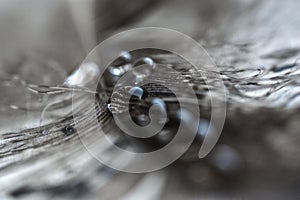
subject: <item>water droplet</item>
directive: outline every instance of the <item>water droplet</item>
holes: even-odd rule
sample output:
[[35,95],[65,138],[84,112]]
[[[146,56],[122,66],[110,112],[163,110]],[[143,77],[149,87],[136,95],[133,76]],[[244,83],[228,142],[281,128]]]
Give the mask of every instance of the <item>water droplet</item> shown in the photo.
[[130,53],[125,51],[123,51],[122,53],[121,51],[120,57],[129,62],[130,61],[132,60],[132,57]]
[[155,137],[158,141],[159,142],[165,145],[167,144],[173,139],[174,135],[174,131],[171,129],[167,130],[163,130],[159,132],[159,133],[155,135]]
[[210,124],[208,120],[204,119],[200,119],[199,123],[198,132],[197,130],[197,135],[198,135],[203,139],[204,139],[206,135]]
[[162,116],[162,113],[167,113],[166,109],[166,105],[164,101],[162,99],[158,98],[154,98],[151,102],[152,106],[154,106],[157,108],[151,107],[151,112],[150,110],[153,119],[155,118],[157,122],[161,124],[165,124],[166,123],[168,119],[167,120],[166,116]]
[[132,62],[132,57],[130,53],[126,52],[122,52],[118,58],[119,59],[116,59],[108,69],[111,74],[115,76],[121,76],[126,73],[126,71],[130,70],[132,67],[131,60]]
[[112,111],[112,107],[110,103],[108,103],[107,105],[107,109],[108,108],[111,113]]
[[135,63],[134,66],[138,66],[144,64],[146,64],[153,68],[155,67],[155,63],[154,62],[151,58],[147,57],[143,57],[145,58],[138,59]]
[[133,66],[136,67],[133,71],[133,73],[135,76],[138,82],[143,80],[145,78],[149,76],[152,72],[152,70],[154,70],[156,66],[154,62],[151,58],[147,57],[145,57],[140,59],[139,59],[135,62]]
[[111,64],[114,66],[119,66],[127,64],[131,62],[132,61],[132,57],[130,53],[124,51],[120,53],[118,58]]
[[181,120],[186,123],[188,123],[194,121],[194,118],[192,114],[188,110],[184,109],[179,109],[176,113],[176,117],[180,120]]
[[119,76],[123,75],[125,72],[124,68],[121,67],[111,66],[109,67],[109,71],[112,75]]
[[129,94],[133,95],[132,96],[136,97],[140,100],[141,100],[144,94],[144,90],[142,88],[138,87],[133,87],[129,90]]
[[195,162],[197,163],[192,163],[189,165],[188,166],[185,173],[187,174],[187,178],[194,183],[203,185],[202,186],[202,187],[209,188],[213,183],[213,176],[212,172],[209,167],[203,164],[204,163]]
[[69,136],[75,133],[77,131],[71,126],[67,126],[62,130],[66,136]]
[[141,126],[145,126],[149,124],[150,122],[150,117],[148,115],[144,114],[141,114],[137,116],[137,118],[136,123]]
[[239,153],[233,148],[227,145],[219,145],[212,151],[210,156],[209,157],[210,162],[214,168],[225,174],[229,174],[237,172],[240,170],[242,163],[242,159]]
[[159,109],[166,110],[166,105],[164,101],[162,99],[158,98],[154,98],[151,103],[153,104],[151,105],[157,105],[161,108]]
[[44,135],[48,135],[51,131],[47,129],[46,129],[41,132],[43,136]]

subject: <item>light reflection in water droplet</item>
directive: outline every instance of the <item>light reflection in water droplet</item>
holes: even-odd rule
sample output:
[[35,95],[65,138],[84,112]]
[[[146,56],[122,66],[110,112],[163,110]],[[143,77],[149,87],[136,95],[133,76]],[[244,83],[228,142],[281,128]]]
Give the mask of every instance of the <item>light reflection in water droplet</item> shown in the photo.
[[126,73],[126,72],[132,68],[132,63],[131,65],[132,59],[132,57],[130,53],[126,52],[121,52],[119,56],[112,64],[108,69],[111,74],[115,76],[121,76]]
[[208,120],[204,119],[200,119],[199,124],[198,130],[197,133],[203,140],[206,135],[210,124]]
[[143,79],[151,75],[153,69],[154,70],[156,67],[156,65],[152,59],[148,57],[144,57],[144,58],[139,59],[135,62],[133,66],[138,68],[133,70],[133,74],[135,75],[137,82],[139,82],[143,81]]
[[129,90],[129,94],[131,94],[131,95],[136,97],[141,100],[144,93],[144,90],[142,88],[138,87],[133,87]]

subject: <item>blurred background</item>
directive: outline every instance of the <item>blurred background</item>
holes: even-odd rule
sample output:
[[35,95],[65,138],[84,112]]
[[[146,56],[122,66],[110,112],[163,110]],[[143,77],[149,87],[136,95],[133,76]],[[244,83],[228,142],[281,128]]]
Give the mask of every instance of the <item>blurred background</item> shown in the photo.
[[[179,199],[299,199],[300,139],[299,133],[300,99],[299,69],[300,33],[299,2],[295,0],[277,1],[239,0],[191,0],[187,1],[173,0],[152,0],[128,1],[104,0],[94,1],[68,0],[0,0],[0,7],[0,195],[0,199]],[[195,154],[201,146],[196,141],[182,158],[166,168],[155,172],[144,174],[131,174],[117,171],[103,165],[91,156],[84,148],[72,127],[73,119],[70,113],[71,105],[67,87],[63,84],[80,65],[89,52],[103,40],[121,31],[139,27],[150,27],[171,28],[188,35],[201,44],[209,54],[220,71],[228,94],[227,105],[227,116],[221,137],[212,152],[204,159],[195,159]],[[169,63],[175,66],[183,64],[163,52],[146,52],[141,55],[153,57],[156,62]],[[189,80],[200,94],[207,95],[196,80],[198,76],[192,73]],[[115,126],[111,117],[105,115],[106,125],[111,130]],[[205,109],[209,107],[204,101],[200,101],[204,116],[211,113]]]

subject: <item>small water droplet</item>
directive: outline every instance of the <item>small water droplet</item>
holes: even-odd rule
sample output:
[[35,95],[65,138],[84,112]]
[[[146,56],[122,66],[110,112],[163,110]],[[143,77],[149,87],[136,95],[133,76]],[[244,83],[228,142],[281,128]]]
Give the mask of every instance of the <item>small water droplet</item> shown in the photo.
[[109,71],[112,75],[119,76],[123,75],[125,72],[124,68],[121,67],[111,66],[109,67]]
[[138,87],[133,87],[129,90],[129,94],[133,95],[132,96],[136,97],[140,100],[141,100],[144,94],[144,90],[142,88]]
[[111,107],[112,107],[110,103],[108,103],[107,105],[107,109],[108,108],[111,113],[112,111]]
[[229,174],[237,172],[240,170],[242,163],[242,159],[239,153],[233,148],[227,145],[219,145],[212,151],[210,156],[209,157],[210,162],[214,168],[225,174]]
[[179,120],[181,120],[186,123],[188,123],[194,121],[194,117],[193,116],[188,110],[184,109],[179,109],[178,111],[177,109],[176,116]]
[[69,136],[75,133],[76,131],[74,127],[70,126],[67,126],[62,130],[66,136]]
[[120,58],[124,60],[125,61],[130,62],[132,59],[132,57],[130,53],[125,51],[124,51],[120,53]]
[[172,129],[170,130],[163,130],[159,132],[159,133],[155,135],[155,137],[158,141],[159,142],[165,145],[169,143],[173,138],[174,137],[174,133]]
[[152,59],[148,57],[144,57],[144,58],[139,59],[135,62],[133,66],[136,67],[133,71],[133,73],[135,76],[138,82],[143,80],[145,78],[151,75],[153,69],[154,70],[156,66],[156,65]]
[[155,67],[155,63],[154,62],[151,58],[147,57],[144,57],[144,58],[137,60],[137,62],[133,65],[136,66],[143,64],[146,64],[153,68]]
[[43,136],[44,135],[48,135],[51,131],[47,129],[46,129],[41,132]]
[[159,109],[166,110],[166,105],[164,101],[162,99],[158,98],[154,98],[151,103],[153,104],[151,105],[157,105],[161,108]]
[[210,124],[208,120],[204,119],[200,119],[199,125],[197,133],[202,139],[204,139],[206,135]]
[[137,116],[137,118],[136,123],[141,126],[145,126],[149,124],[150,122],[150,117],[148,115],[144,114],[141,114]]
[[211,169],[207,166],[202,163],[196,162],[197,163],[192,163],[189,165],[188,166],[185,173],[187,174],[187,178],[191,181],[196,184],[201,184],[202,187],[209,188],[213,183],[213,175]]
[[167,113],[166,106],[165,102],[162,99],[158,98],[154,98],[151,102],[152,106],[155,106],[159,109],[156,109],[152,107],[151,112],[151,114],[154,120],[154,117],[159,124],[164,124],[166,123],[168,119],[167,120],[166,116],[162,116],[162,113]]
[[130,70],[132,67],[131,60],[132,62],[132,57],[130,53],[126,52],[122,52],[118,58],[119,59],[116,59],[108,69],[111,74],[115,76],[121,76],[126,73],[126,71]]

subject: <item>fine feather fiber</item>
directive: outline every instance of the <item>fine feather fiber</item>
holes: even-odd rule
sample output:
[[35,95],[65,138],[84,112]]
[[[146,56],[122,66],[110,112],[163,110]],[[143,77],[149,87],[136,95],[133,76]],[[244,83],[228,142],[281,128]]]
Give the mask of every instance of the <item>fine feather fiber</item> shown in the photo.
[[[300,63],[299,16],[300,3],[295,0],[280,1],[234,0],[149,1],[120,1],[112,0],[92,1],[68,0],[64,1],[30,0],[25,2],[20,0],[0,1],[0,103],[0,199],[120,199],[125,200],[146,199],[296,199],[299,195],[300,140],[298,119],[300,114]],[[97,81],[103,66],[98,67],[93,63],[82,63],[92,50],[104,40],[122,31],[144,27],[161,27],[175,30],[191,37],[203,47],[219,71],[203,69],[199,71],[180,57],[167,51],[147,49],[129,52],[125,55],[134,61],[143,58],[149,58],[157,64],[169,66],[171,70],[155,74],[156,81],[165,85],[151,84],[142,87],[151,96],[157,96],[165,102],[155,99],[157,104],[166,106],[171,113],[178,107],[174,94],[165,87],[172,87],[181,82],[191,85],[196,95],[204,125],[211,114],[211,97],[226,107],[226,117],[220,138],[211,152],[204,159],[199,159],[198,154],[203,138],[194,141],[186,152],[176,161],[163,169],[147,173],[126,173],[107,166],[100,162],[86,149],[81,140],[82,134],[91,143],[100,141],[94,148],[99,154],[108,153],[109,159],[122,165],[130,165],[131,161],[113,153],[112,146],[101,143],[107,136],[112,143],[128,150],[142,152],[157,150],[170,139],[167,131],[152,139],[143,140],[125,136],[116,123],[113,115],[130,110],[133,120],[139,120],[139,115],[127,106],[125,93],[134,85],[111,85],[115,81],[111,76],[94,90],[88,88],[89,83]],[[220,98],[223,91],[213,85],[220,77],[223,81],[227,99]],[[196,62],[202,58],[187,45],[186,50]],[[131,106],[140,108],[142,113],[148,101],[141,105],[134,100]],[[178,123],[171,120],[167,127],[172,131],[178,127]],[[195,104],[187,97],[189,93],[183,93],[181,98],[189,104]],[[99,124],[106,134],[96,138]],[[109,95],[113,95],[118,101],[110,102]],[[173,69],[180,73],[174,80]],[[134,93],[138,98],[142,98],[142,94]],[[174,91],[182,91],[179,85]],[[136,35],[137,40],[144,35]],[[201,73],[208,74],[206,79]],[[108,70],[103,75],[110,74]]]

